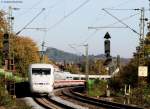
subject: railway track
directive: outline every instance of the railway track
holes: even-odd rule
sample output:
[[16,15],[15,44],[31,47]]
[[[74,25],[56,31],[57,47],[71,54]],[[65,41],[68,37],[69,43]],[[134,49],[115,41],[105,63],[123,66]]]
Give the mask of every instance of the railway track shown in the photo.
[[58,105],[54,105],[51,101],[50,103],[49,99],[46,98],[48,97],[35,97],[34,100],[43,107],[47,109],[61,109],[63,108],[56,106]]
[[[52,96],[35,96],[33,97],[34,101],[35,101],[41,106],[47,109],[88,109],[86,108],[81,106],[68,101],[69,100],[65,100],[60,97],[54,95]],[[58,88],[60,89],[55,89],[55,93],[58,93],[56,95],[62,91],[62,90],[66,88]]]
[[56,96],[47,97],[49,96],[40,97],[35,97],[34,100],[43,107],[47,109],[109,109],[107,108],[112,109],[143,109],[143,108],[131,105],[127,105],[111,102],[106,101],[98,99],[92,98],[88,98],[90,97],[85,96],[78,92],[80,89],[80,91],[83,90],[83,87],[79,86],[81,87],[64,88],[59,89],[55,90],[55,94]]
[[[59,90],[55,92],[55,95],[66,101],[68,101],[80,106],[82,106],[80,109],[84,109],[82,108],[87,109],[104,109],[102,108],[101,108],[88,104],[85,102],[85,103],[75,99],[73,97],[70,97],[71,95],[70,94],[71,93],[67,91],[71,88],[64,88],[63,90]],[[75,109],[79,109],[78,108],[75,107]],[[67,94],[67,95],[65,94],[66,92]],[[70,96],[68,96],[68,94],[70,95]]]
[[86,104],[97,106],[100,108],[104,107],[102,108],[120,109],[143,109],[142,107],[138,107],[133,105],[128,105],[122,104],[111,102],[106,101],[94,98],[91,98],[83,95],[75,91],[82,90],[83,90],[82,87],[77,87],[79,88],[72,88],[68,90],[66,89],[61,92],[64,94],[64,95],[77,100],[81,102],[88,103]]
[[69,104],[71,103],[66,103],[66,102],[54,96],[52,97],[44,96],[46,97],[35,97],[34,100],[40,105],[46,109],[77,109],[74,107],[77,107]]

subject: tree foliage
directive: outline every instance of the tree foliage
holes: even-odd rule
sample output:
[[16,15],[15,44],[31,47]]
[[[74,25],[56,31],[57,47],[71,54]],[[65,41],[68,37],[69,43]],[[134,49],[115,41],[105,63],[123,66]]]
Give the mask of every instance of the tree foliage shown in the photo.
[[148,32],[146,37],[145,40],[145,46],[144,47],[145,51],[144,49],[145,53],[145,65],[148,66],[148,79],[147,79],[149,83],[150,81],[150,32]]
[[149,83],[150,81],[150,71],[149,73],[150,69],[150,35],[149,31],[144,41],[144,45],[142,49],[142,46],[141,45],[139,46],[134,56],[131,60],[129,64],[128,64],[122,69],[120,75],[121,73],[120,78],[121,78],[123,83],[125,84],[129,84],[133,86],[137,86],[138,82],[138,77],[139,79],[138,74],[138,66],[140,65],[139,62],[141,57],[140,53],[143,49],[144,50],[144,63],[146,63],[142,65],[148,66],[148,75],[147,79]]
[[2,51],[3,43],[2,45],[3,36],[4,32],[5,32],[8,25],[6,21],[4,15],[6,14],[2,11],[0,11],[0,67],[2,67],[2,57],[3,59]]
[[[38,51],[39,51],[37,46],[35,42],[30,38],[21,36],[17,36],[13,33],[11,33],[10,36],[11,36],[10,39],[11,37],[10,44],[10,54],[14,56],[16,71],[17,72],[21,75],[24,76],[28,75],[27,74],[29,64],[37,62],[39,62],[39,55]],[[3,51],[2,53],[3,45],[3,37],[4,33],[9,32],[6,30],[10,27],[9,26],[5,17],[5,13],[2,11],[0,11],[0,65],[1,65],[2,65]],[[47,60],[47,58],[44,59]],[[0,67],[3,67],[1,66]]]
[[2,11],[0,11],[0,33],[1,35],[5,32],[7,27],[8,27],[8,24],[4,16],[6,14]]
[[14,51],[14,55],[15,59],[16,69],[18,73],[22,74],[22,76],[26,76],[27,74],[29,64],[34,63],[36,63],[40,61],[39,52],[37,51],[39,51],[37,46],[35,42],[31,39],[29,37],[25,37],[21,36],[22,37],[14,37],[14,47],[13,45],[14,49],[13,47]]
[[91,74],[99,74],[103,75],[107,74],[107,72],[104,66],[104,61],[99,59],[95,60],[90,60],[89,63],[89,70]]
[[133,86],[137,86],[138,80],[138,66],[135,62],[135,60],[131,60],[131,62],[121,70],[121,73],[120,78],[121,78],[123,83],[126,84],[128,84],[129,86],[129,84]]

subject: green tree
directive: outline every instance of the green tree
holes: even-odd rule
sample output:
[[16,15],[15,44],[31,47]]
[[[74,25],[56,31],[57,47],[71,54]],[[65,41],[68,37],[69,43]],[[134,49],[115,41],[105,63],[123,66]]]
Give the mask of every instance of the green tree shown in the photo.
[[133,86],[137,86],[138,80],[138,66],[135,61],[137,61],[133,59],[133,60],[130,61],[130,63],[123,67],[123,68],[120,73],[120,77],[123,83],[125,84],[129,84]]
[[148,79],[147,79],[149,84],[150,80],[150,32],[148,32],[145,39],[145,44],[144,48],[145,54],[145,65],[148,66]]

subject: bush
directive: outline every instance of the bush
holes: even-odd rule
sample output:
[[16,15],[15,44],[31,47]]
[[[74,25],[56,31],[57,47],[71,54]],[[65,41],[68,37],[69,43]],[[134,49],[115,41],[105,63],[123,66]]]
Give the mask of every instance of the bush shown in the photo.
[[108,84],[110,88],[113,92],[119,92],[120,90],[123,86],[123,85],[120,79],[118,78],[111,78],[108,83]]
[[146,86],[145,86],[143,91],[144,93],[144,103],[149,106],[150,106],[150,85]]
[[0,84],[0,105],[3,106],[11,106],[13,103],[12,99],[11,101],[11,96],[9,95],[8,94],[4,87],[3,88]]
[[87,88],[89,89],[88,92],[89,96],[101,96],[105,95],[106,91],[107,82],[106,81],[98,80],[100,79],[91,80],[95,83],[91,84],[93,85],[89,87],[91,88]]
[[[31,107],[27,106],[24,102],[19,100],[13,99],[12,98],[8,93],[6,89],[5,90],[3,81],[0,81],[0,106],[4,107],[4,109],[6,108],[7,109],[31,109]],[[2,77],[0,77],[0,80],[2,80]]]

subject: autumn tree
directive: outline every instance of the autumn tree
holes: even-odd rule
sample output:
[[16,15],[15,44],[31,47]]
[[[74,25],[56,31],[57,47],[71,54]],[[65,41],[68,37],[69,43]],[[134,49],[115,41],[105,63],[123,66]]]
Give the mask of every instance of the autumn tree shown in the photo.
[[92,74],[98,74],[103,75],[107,74],[107,72],[104,65],[104,61],[99,59],[94,59],[96,60],[90,60],[89,63],[89,70],[91,73]]
[[2,67],[2,61],[3,55],[2,51],[3,43],[2,45],[3,36],[4,32],[5,32],[8,25],[4,16],[6,14],[2,11],[0,11],[0,67]]
[[65,70],[70,72],[73,73],[81,73],[80,68],[81,67],[77,65],[79,64],[66,64],[65,66]]
[[[16,36],[15,32],[10,34],[9,32],[10,36],[10,52],[11,56],[13,54],[15,62],[16,72],[22,76],[27,76],[27,75],[29,64],[34,63],[40,62],[40,59],[39,50],[36,43],[30,38],[28,37],[20,36]],[[2,54],[3,44],[3,37],[4,33],[8,32],[9,25],[6,19],[5,18],[5,13],[2,11],[0,11],[0,68],[2,64],[3,52]],[[52,63],[51,60],[50,62],[47,56],[44,57],[44,62],[47,63]]]
[[14,45],[13,43],[14,47],[13,45],[15,62],[17,72],[23,76],[26,76],[28,71],[29,64],[34,63],[36,63],[40,61],[39,53],[38,50],[39,52],[37,45],[31,38],[27,37],[19,36],[21,37],[15,36],[14,39]]

